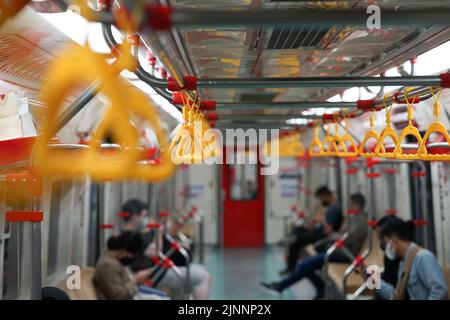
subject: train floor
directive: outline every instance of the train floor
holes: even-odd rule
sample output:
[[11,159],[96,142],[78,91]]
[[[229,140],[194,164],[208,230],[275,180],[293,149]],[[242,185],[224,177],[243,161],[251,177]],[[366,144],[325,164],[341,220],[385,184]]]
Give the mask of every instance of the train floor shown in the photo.
[[227,248],[215,248],[209,247],[205,248],[205,266],[212,276],[212,285],[210,299],[219,300],[286,299],[312,299],[315,295],[315,290],[311,283],[306,279],[299,282],[287,290],[284,291],[282,295],[274,294],[261,288],[259,284],[262,281],[271,281],[280,279],[279,271],[283,269],[285,264],[284,261],[285,250],[283,248],[272,246],[261,248],[247,248],[243,249]]

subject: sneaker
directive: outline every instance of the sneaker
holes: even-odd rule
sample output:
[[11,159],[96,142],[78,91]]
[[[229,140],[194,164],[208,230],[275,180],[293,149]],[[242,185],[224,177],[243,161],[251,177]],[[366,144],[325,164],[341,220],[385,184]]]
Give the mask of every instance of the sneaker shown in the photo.
[[286,276],[292,273],[292,270],[285,269],[280,271],[279,272],[280,276]]
[[263,288],[271,293],[281,294],[282,292],[282,291],[279,286],[276,282],[268,283],[261,282],[263,283],[260,284],[262,288]]

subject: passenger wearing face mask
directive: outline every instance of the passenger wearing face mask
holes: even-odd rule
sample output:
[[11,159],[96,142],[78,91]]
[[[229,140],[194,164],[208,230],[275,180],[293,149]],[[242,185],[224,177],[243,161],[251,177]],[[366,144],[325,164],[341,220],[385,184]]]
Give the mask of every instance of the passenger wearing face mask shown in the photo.
[[[390,284],[394,287],[396,286],[399,269],[400,259],[399,257],[394,257],[388,253],[389,257],[384,253],[384,266],[383,271],[381,275],[381,279]],[[381,235],[381,231],[388,223],[392,221],[401,220],[401,219],[395,216],[389,215],[390,216],[385,216],[378,220],[377,225],[376,232],[380,240],[380,249],[384,252],[386,252],[386,245]],[[375,299],[383,299],[376,291],[375,293]]]
[[332,193],[327,186],[321,186],[315,191],[315,196],[325,208],[325,212],[323,214],[321,211],[315,212],[310,222],[305,226],[301,226],[294,231],[294,240],[290,243],[288,248],[287,265],[286,269],[280,272],[283,274],[289,274],[294,271],[302,248],[310,244],[325,238],[330,234],[339,230],[343,222],[343,215],[341,209]]
[[123,226],[122,231],[129,231],[137,233],[140,235],[142,244],[139,255],[133,260],[131,267],[132,270],[138,270],[152,267],[153,266],[148,256],[156,255],[156,243],[154,240],[155,231],[147,229],[146,227],[149,221],[148,205],[142,201],[137,199],[130,199],[122,206]]
[[448,290],[444,276],[436,258],[433,253],[426,249],[420,247],[414,242],[413,229],[409,223],[399,219],[390,221],[382,228],[381,233],[382,238],[386,245],[385,250],[386,257],[390,259],[400,258],[399,270],[395,287],[391,284],[381,279],[381,288],[377,289],[377,293],[384,299],[404,300],[446,300]]
[[132,232],[125,232],[118,236],[109,237],[107,244],[107,250],[99,259],[96,265],[93,281],[99,299],[106,300],[126,300],[133,299],[138,293],[138,285],[144,283],[150,273],[150,269],[145,269],[138,272],[133,275],[129,272],[125,266],[128,266],[139,253],[142,245],[140,236]]
[[[159,236],[156,240],[154,230],[149,231],[146,227],[148,218],[148,205],[137,199],[131,199],[126,202],[122,208],[124,223],[123,230],[137,233],[140,235],[142,244],[138,255],[134,257],[130,267],[132,271],[137,272],[140,270],[154,267],[150,258],[158,256],[156,242],[159,241],[159,246],[165,254],[171,247],[171,243],[167,237],[163,237],[163,231],[159,232]],[[190,263],[190,287],[194,299],[203,300],[208,299],[211,283],[211,277],[208,271],[201,265],[194,263]],[[157,288],[169,288],[174,298],[181,299],[183,294],[184,284],[179,278],[177,274],[171,270],[164,274]],[[185,258],[180,253],[176,252],[169,257],[178,268],[181,273],[182,277],[186,277],[187,271],[185,263]],[[189,248],[184,248],[189,252]],[[170,222],[168,225],[173,226]]]

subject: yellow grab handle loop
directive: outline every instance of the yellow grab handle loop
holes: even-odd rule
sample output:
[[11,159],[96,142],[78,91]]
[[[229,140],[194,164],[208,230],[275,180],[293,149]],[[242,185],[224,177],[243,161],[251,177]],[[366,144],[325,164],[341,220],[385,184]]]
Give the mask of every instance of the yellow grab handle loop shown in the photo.
[[322,143],[323,149],[322,155],[325,156],[332,156],[336,155],[336,152],[334,148],[334,136],[331,135],[331,127],[332,126],[328,125],[327,132],[325,137]]
[[162,181],[172,176],[175,170],[175,166],[171,160],[169,150],[167,147],[168,142],[166,135],[159,124],[159,120],[156,113],[156,107],[148,98],[135,88],[129,87],[126,95],[130,102],[127,107],[131,113],[147,121],[152,128],[156,136],[160,148],[159,153],[160,162],[149,164],[137,164],[132,171],[134,178],[153,182]]
[[[144,119],[152,126],[160,146],[167,145],[167,139],[161,128],[153,106],[149,104],[148,99],[136,89],[130,88],[117,78],[114,72],[101,58],[84,47],[70,48],[70,54],[54,65],[49,75],[47,84],[42,91],[42,98],[48,107],[47,123],[44,131],[38,140],[36,156],[36,162],[42,164],[43,171],[49,174],[59,175],[72,177],[88,173],[95,179],[103,180],[108,179],[136,178],[151,181],[160,181],[167,178],[173,174],[175,168],[169,158],[168,150],[161,148],[160,155],[162,160],[155,164],[142,166],[138,162],[141,155],[139,148],[137,129],[130,124],[131,116],[135,115]],[[110,100],[111,104],[93,135],[89,144],[90,148],[77,153],[77,161],[67,161],[73,159],[74,154],[63,150],[47,150],[47,144],[54,133],[53,122],[60,109],[66,93],[70,93],[73,88],[81,83],[92,82],[100,76],[100,89]],[[121,151],[107,156],[101,152],[101,143],[109,133],[122,147]],[[73,65],[77,67],[69,67]]]
[[305,149],[301,141],[301,135],[298,131],[293,133],[289,134],[280,138],[279,139],[279,156],[282,157],[296,157],[303,156],[305,153]]
[[344,135],[340,137],[339,141],[338,142],[337,140],[336,151],[337,156],[342,157],[356,157],[358,154],[358,149],[356,144],[352,136],[349,131],[349,127],[348,120],[347,118],[344,119],[345,123],[345,133]]
[[446,140],[448,145],[450,146],[450,136],[444,124],[439,121],[440,109],[440,103],[439,101],[442,90],[440,92],[438,96],[436,96],[432,88],[429,88],[432,94],[434,99],[434,110],[435,120],[431,123],[426,132],[421,143],[418,150],[419,158],[423,160],[434,161],[446,161],[450,160],[450,154],[430,154],[427,149],[426,145],[431,134],[433,133],[437,133],[441,134]]
[[389,137],[392,139],[394,145],[396,145],[398,141],[398,137],[397,133],[391,126],[391,111],[393,103],[388,107],[386,103],[388,96],[386,95],[383,100],[386,111],[386,126],[381,133],[376,145],[375,149],[375,153],[377,157],[388,158],[395,158],[394,152],[387,152],[384,143],[386,138]]
[[316,125],[314,128],[314,134],[313,138],[309,147],[309,153],[311,157],[322,157],[323,155],[323,147],[322,143],[319,138],[318,133],[319,128]]
[[364,158],[373,157],[377,157],[376,156],[375,152],[367,151],[366,148],[367,140],[368,142],[371,138],[378,142],[379,141],[379,137],[378,133],[374,130],[374,117],[373,112],[371,112],[370,117],[370,130],[366,133],[358,151],[359,156],[363,157]]
[[416,138],[419,146],[421,145],[423,141],[419,131],[416,127],[413,126],[413,105],[411,101],[409,101],[407,94],[409,92],[414,88],[410,87],[405,90],[405,100],[408,106],[408,124],[402,131],[398,140],[395,148],[393,153],[395,158],[405,160],[415,160],[419,159],[419,152],[403,153],[402,144],[404,139],[408,136],[412,136]]
[[[113,69],[99,56],[84,47],[74,45],[69,47],[61,59],[56,60],[49,69],[41,94],[41,100],[47,107],[45,128],[37,140],[36,149],[36,165],[47,175],[54,175],[71,177],[89,174],[95,179],[119,179],[127,176],[131,167],[138,159],[139,155],[136,132],[129,120],[129,115],[124,107],[128,102],[118,89],[121,85]],[[86,83],[92,83],[99,80],[99,87],[98,91],[103,93],[109,98],[111,105],[89,145],[89,149],[78,151],[76,157],[70,150],[50,150],[47,146],[56,132],[55,124],[56,118],[60,113],[66,96],[81,84]],[[123,148],[121,152],[106,157],[100,153],[100,144],[107,134],[112,135]]]

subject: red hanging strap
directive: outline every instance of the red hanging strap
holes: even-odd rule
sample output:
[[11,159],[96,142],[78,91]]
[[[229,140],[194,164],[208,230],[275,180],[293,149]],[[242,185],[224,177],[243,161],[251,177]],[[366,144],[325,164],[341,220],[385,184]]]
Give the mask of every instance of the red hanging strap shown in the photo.
[[426,172],[424,171],[414,171],[416,172],[412,172],[411,175],[413,177],[424,177],[426,176]]
[[7,211],[6,214],[6,221],[11,222],[42,222],[43,220],[43,211],[37,211],[13,210],[11,211]]
[[161,5],[154,4],[146,6],[146,10],[148,17],[148,24],[152,29],[156,31],[160,31],[169,30],[172,26],[172,11],[171,7]]
[[385,214],[388,215],[396,215],[398,213],[396,209],[387,209],[386,211],[385,209]]
[[99,229],[113,229],[114,227],[114,225],[112,224],[100,224],[99,227]]
[[368,226],[372,228],[373,228],[377,227],[378,223],[376,220],[369,220],[367,223]]
[[448,72],[440,75],[441,82],[440,86],[442,87],[440,88],[450,88],[450,72]]
[[367,178],[372,179],[378,178],[382,175],[378,172],[370,172],[372,173],[368,173],[366,174]]
[[170,91],[179,91],[184,90],[193,91],[197,89],[197,78],[193,76],[184,76],[183,81],[183,87],[180,87],[176,81],[171,77],[168,77],[167,82],[167,89]]

